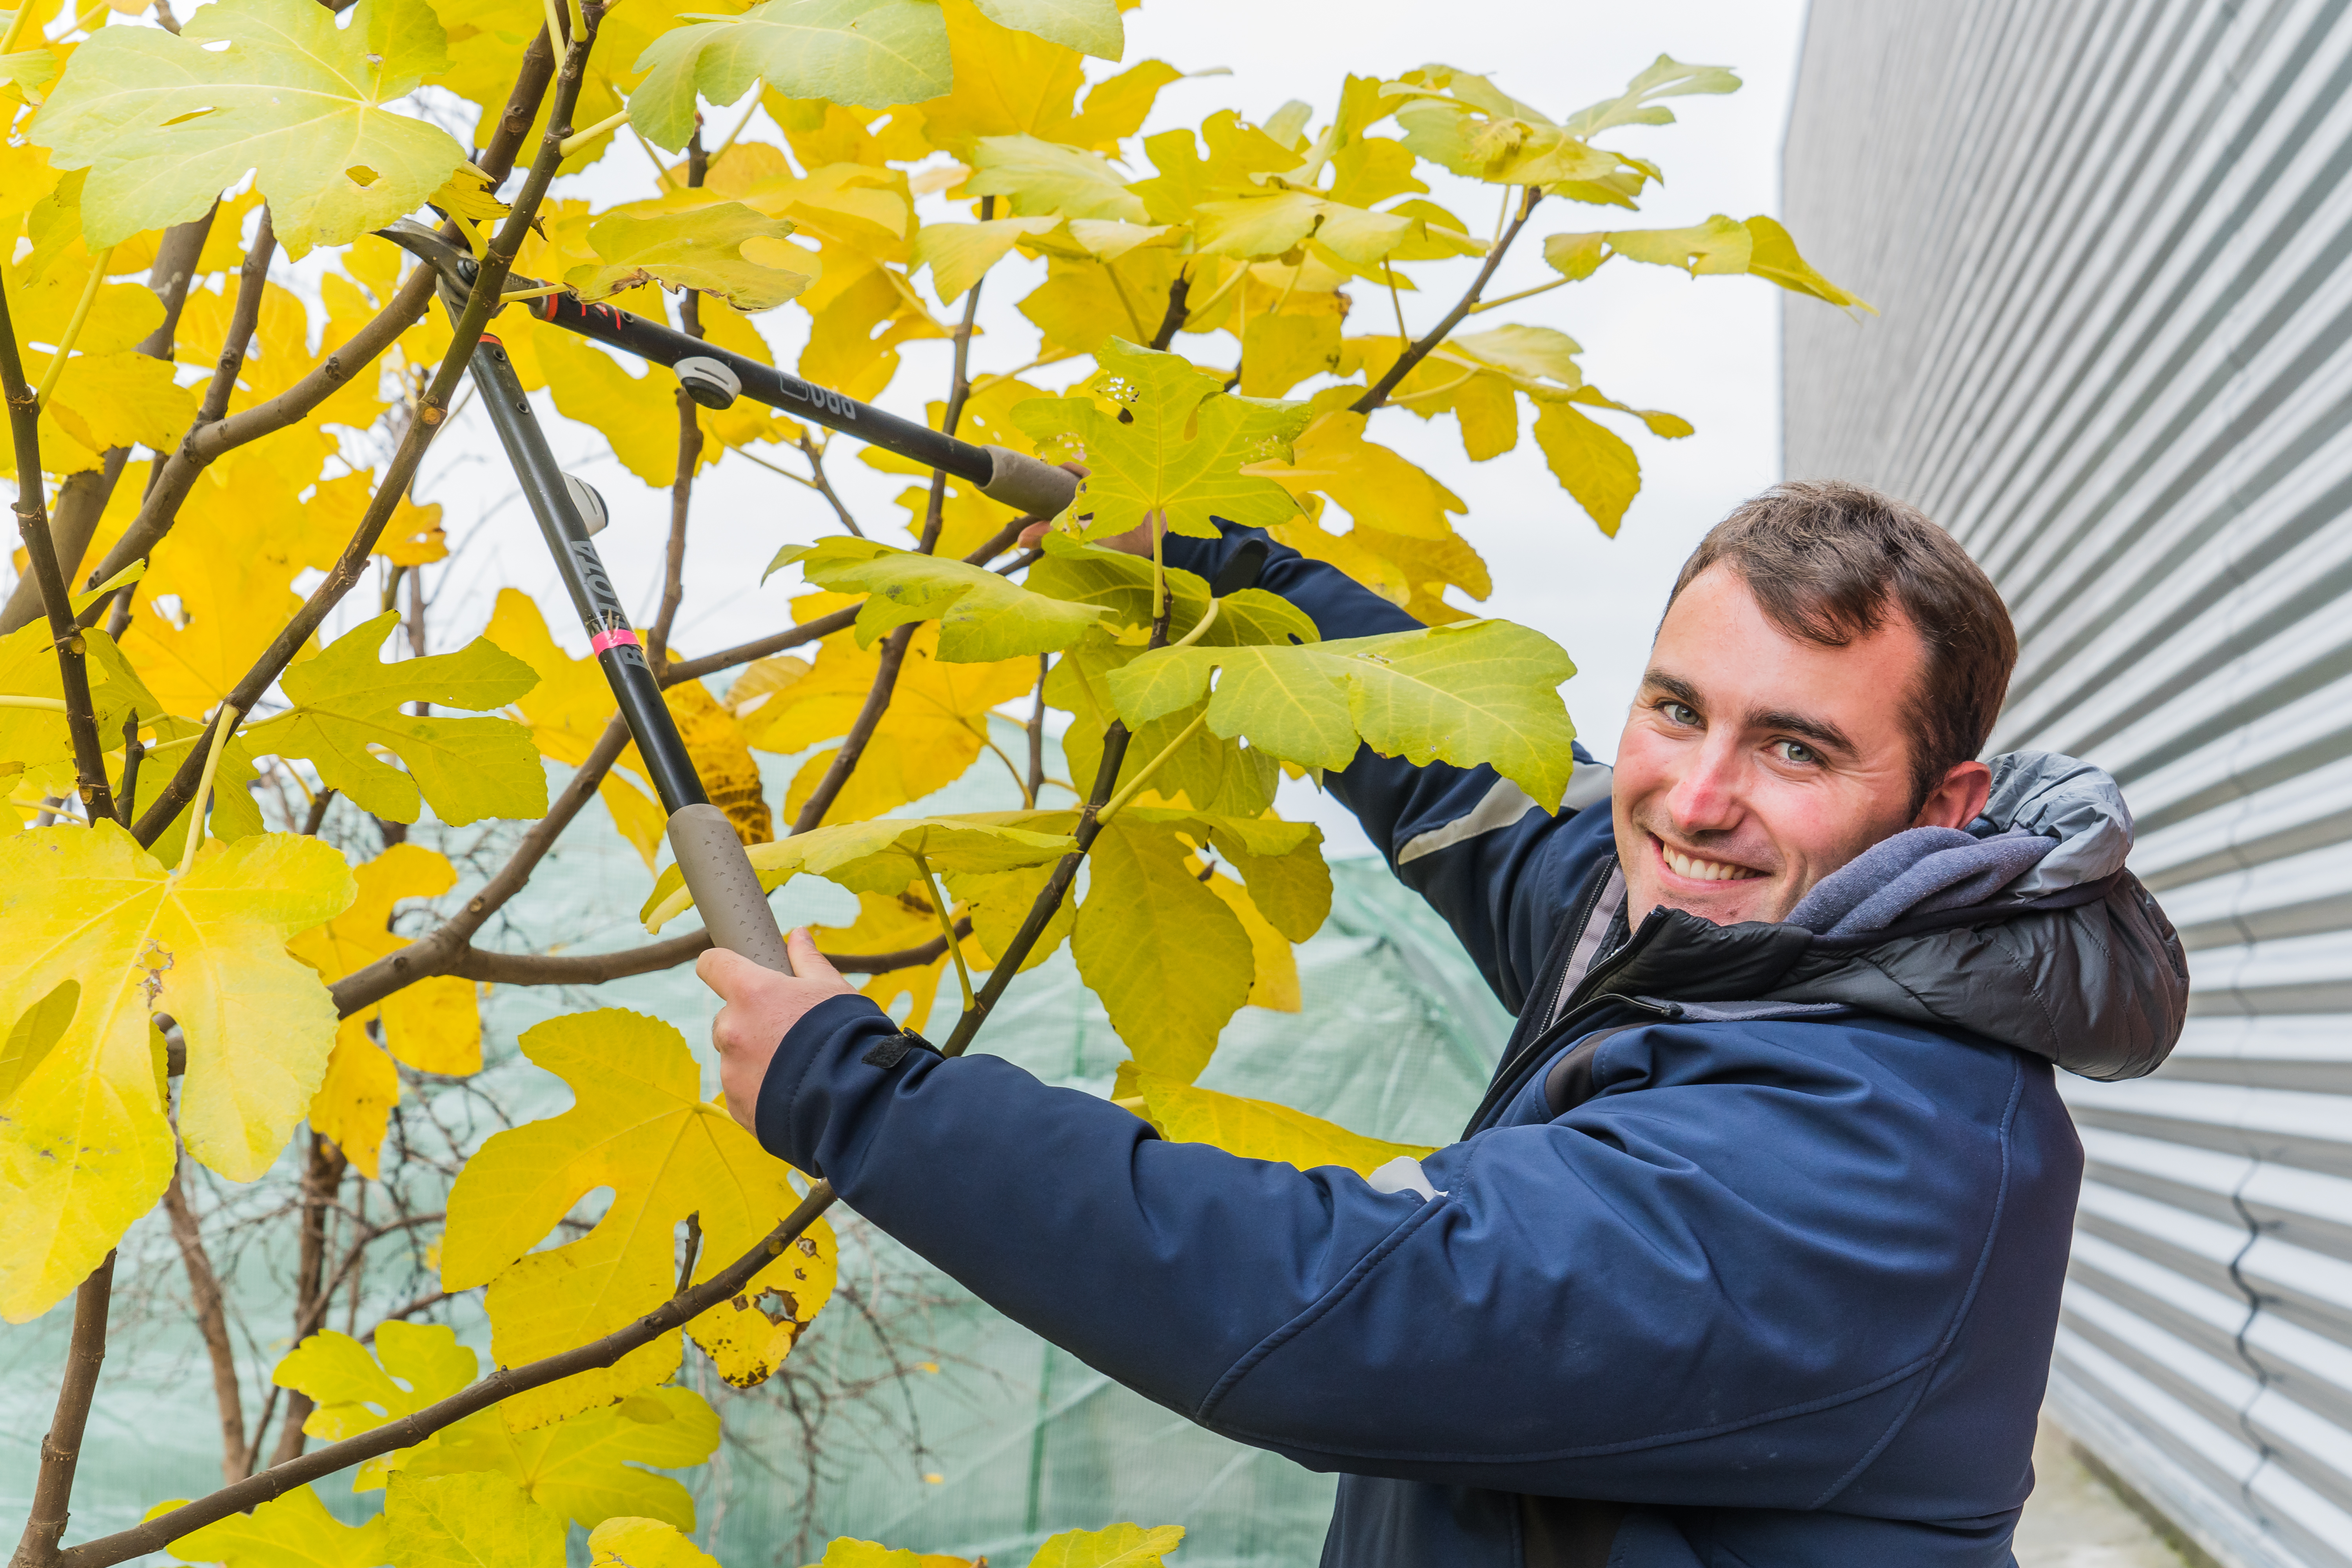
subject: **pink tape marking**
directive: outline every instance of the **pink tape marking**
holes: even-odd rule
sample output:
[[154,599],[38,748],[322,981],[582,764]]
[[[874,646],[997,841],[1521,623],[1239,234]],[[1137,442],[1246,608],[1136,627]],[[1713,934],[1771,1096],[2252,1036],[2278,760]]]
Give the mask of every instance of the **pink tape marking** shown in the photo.
[[592,637],[592,651],[599,654],[616,646],[641,646],[639,637],[635,630],[625,627],[598,633]]

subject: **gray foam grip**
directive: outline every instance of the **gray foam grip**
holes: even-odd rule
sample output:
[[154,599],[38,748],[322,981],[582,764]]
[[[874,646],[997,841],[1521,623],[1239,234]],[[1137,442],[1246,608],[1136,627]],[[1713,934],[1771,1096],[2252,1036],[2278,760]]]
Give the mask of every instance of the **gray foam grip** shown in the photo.
[[667,835],[684,879],[715,945],[737,952],[761,965],[789,975],[793,973],[784,940],[744,848],[728,817],[714,805],[701,804],[684,807],[668,817]]
[[988,446],[993,467],[990,481],[981,490],[991,499],[1016,508],[1028,516],[1055,518],[1070,505],[1079,483],[1077,477],[1059,468],[998,446]]

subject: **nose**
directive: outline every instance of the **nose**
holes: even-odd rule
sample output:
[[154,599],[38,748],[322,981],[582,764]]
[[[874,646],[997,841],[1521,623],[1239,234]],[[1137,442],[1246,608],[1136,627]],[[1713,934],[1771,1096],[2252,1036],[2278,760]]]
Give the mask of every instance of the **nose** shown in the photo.
[[1675,831],[1695,837],[1737,827],[1744,816],[1744,769],[1740,752],[1731,737],[1710,733],[1700,746],[1685,755],[1681,773],[1664,799]]

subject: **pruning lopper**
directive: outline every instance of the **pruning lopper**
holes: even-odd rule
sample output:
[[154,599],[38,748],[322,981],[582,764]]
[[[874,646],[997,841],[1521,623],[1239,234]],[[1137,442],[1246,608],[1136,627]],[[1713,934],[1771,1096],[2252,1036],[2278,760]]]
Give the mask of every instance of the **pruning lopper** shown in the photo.
[[[727,816],[711,804],[591,538],[609,521],[604,500],[591,486],[562,470],[500,342],[486,331],[469,364],[473,379],[667,813],[669,838],[678,867],[714,942],[778,972],[793,973],[784,942],[746,852]],[[671,369],[694,402],[719,410],[743,396],[964,479],[992,499],[1036,516],[1055,516],[1069,504],[1077,482],[1067,471],[1003,447],[964,442],[629,312],[557,293],[523,301],[536,319]],[[455,321],[478,273],[476,258],[462,245],[412,219],[376,232],[415,256],[439,274],[438,296]],[[509,280],[526,291],[541,285],[518,276]]]

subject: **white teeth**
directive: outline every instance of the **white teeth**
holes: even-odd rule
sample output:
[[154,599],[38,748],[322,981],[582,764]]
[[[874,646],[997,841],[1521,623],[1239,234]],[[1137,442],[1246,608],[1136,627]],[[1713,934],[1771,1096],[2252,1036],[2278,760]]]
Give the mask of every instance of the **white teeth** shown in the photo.
[[1748,868],[1704,860],[1684,855],[1661,841],[1660,848],[1670,868],[1681,876],[1696,880],[1728,880],[1750,879],[1762,874]]

